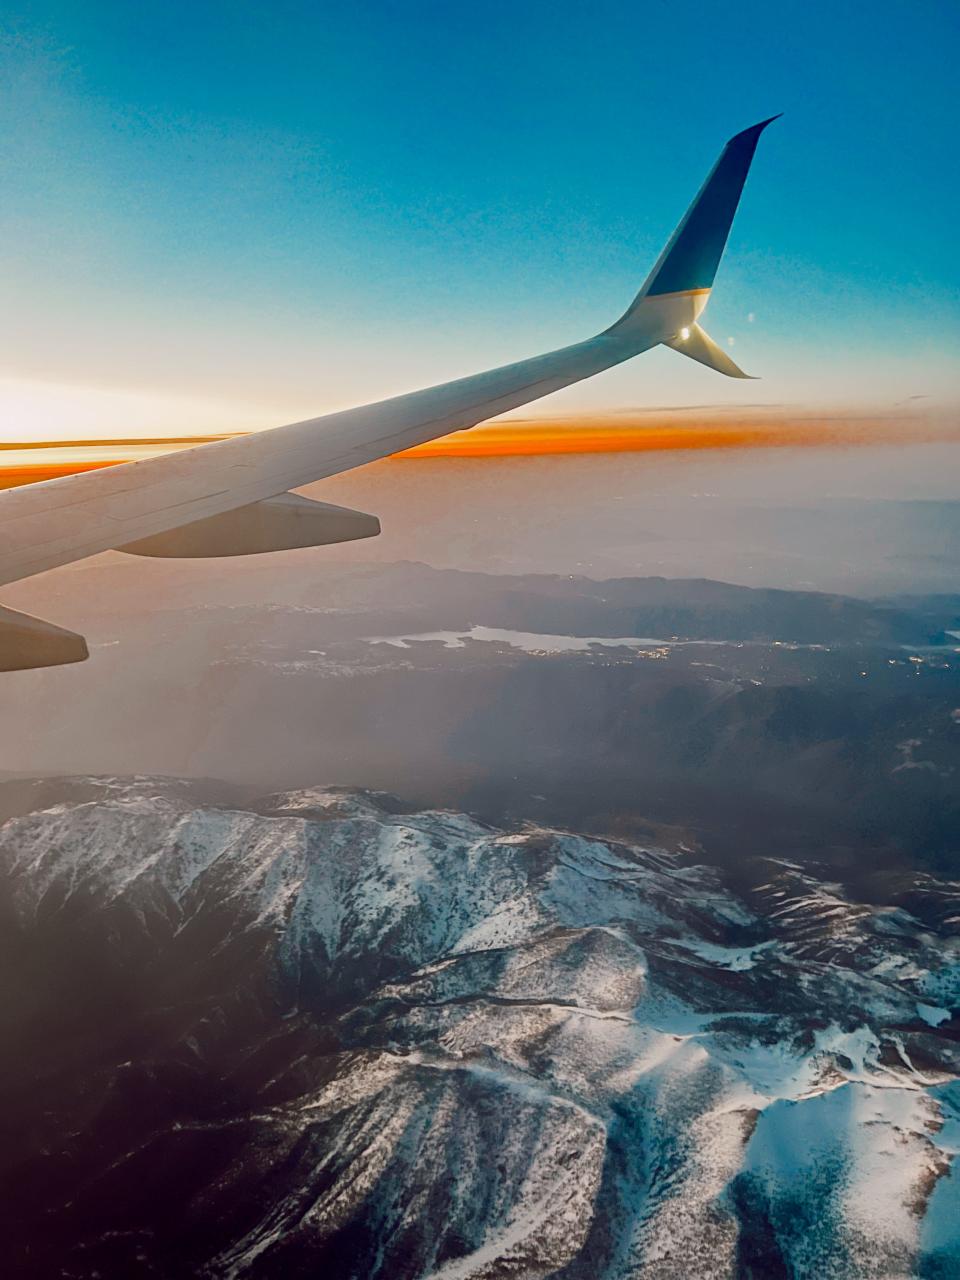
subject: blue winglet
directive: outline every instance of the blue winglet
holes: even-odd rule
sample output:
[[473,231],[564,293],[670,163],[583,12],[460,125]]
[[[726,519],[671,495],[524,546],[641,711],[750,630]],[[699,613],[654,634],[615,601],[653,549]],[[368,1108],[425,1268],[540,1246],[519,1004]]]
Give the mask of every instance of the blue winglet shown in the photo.
[[698,194],[671,238],[637,298],[711,288],[727,239],[760,134],[778,115],[769,118],[739,133],[729,140]]

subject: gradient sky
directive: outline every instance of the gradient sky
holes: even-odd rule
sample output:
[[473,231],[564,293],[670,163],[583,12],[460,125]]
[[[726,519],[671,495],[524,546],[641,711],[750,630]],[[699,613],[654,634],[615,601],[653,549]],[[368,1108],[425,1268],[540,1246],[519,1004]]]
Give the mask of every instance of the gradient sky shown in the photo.
[[178,3],[10,3],[3,6],[0,102],[5,148],[0,216],[5,300],[0,345],[0,435],[9,440],[252,429],[398,393],[574,341],[611,322],[626,305],[729,134],[780,110],[786,114],[764,135],[704,324],[761,383],[734,383],[662,349],[543,403],[544,413],[648,405],[849,403],[883,408],[924,395],[934,407],[960,401],[955,354],[960,333],[957,233],[960,182],[953,111],[960,16],[957,3],[693,3],[451,2]]

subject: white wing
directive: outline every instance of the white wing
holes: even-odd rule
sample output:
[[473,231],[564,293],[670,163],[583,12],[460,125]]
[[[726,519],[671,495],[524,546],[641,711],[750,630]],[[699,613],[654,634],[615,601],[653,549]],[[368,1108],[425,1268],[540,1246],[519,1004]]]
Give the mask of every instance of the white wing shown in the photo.
[[[251,435],[196,447],[173,454],[0,492],[0,586],[112,548],[157,555],[233,554],[365,537],[379,529],[375,519],[288,495],[288,491],[499,415],[620,363],[660,342],[683,344],[706,302],[760,132],[769,120],[730,140],[639,294],[623,317],[606,332],[577,344],[514,364],[381,402]],[[80,659],[87,654],[81,638],[8,611],[0,611],[0,670]],[[740,371],[725,357],[719,371],[738,376]],[[703,343],[694,357],[709,364]]]

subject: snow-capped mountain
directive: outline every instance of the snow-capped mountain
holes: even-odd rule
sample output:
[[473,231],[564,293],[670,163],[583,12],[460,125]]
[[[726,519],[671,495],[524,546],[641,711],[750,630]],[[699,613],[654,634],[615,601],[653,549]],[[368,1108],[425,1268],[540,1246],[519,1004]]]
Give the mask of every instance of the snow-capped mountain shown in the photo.
[[2,1168],[16,1275],[274,1277],[610,1280],[686,1277],[960,1277],[960,885],[906,875],[878,901],[860,901],[813,866],[769,857],[736,895],[718,871],[680,853],[541,828],[498,830],[451,811],[408,812],[390,796],[317,787],[230,807],[191,784],[143,778],[67,782],[27,798],[0,830],[0,909],[4,913],[2,1120],[9,1140]]

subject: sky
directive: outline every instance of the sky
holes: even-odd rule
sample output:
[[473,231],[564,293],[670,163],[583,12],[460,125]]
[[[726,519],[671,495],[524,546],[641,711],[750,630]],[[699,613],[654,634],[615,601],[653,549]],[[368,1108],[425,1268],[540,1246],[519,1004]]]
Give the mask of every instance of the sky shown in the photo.
[[759,383],[731,382],[663,348],[544,402],[549,415],[643,407],[840,405],[886,412],[902,404],[950,410],[960,399],[955,355],[960,329],[954,93],[960,10],[954,2],[717,4],[487,0],[482,4],[374,0],[256,3],[102,2],[28,4],[7,0],[0,23],[4,306],[0,332],[0,440],[241,432],[423,387],[587,337],[621,314],[728,136],[780,111],[785,114],[764,134],[703,323]]

